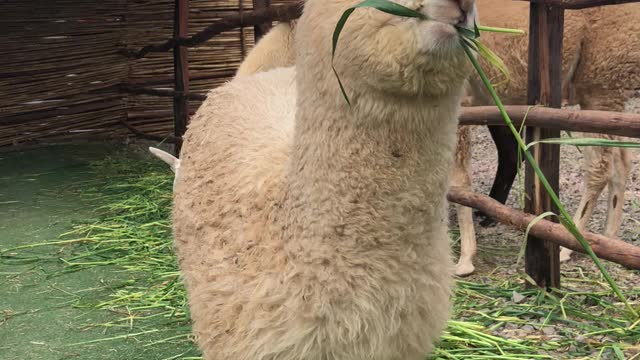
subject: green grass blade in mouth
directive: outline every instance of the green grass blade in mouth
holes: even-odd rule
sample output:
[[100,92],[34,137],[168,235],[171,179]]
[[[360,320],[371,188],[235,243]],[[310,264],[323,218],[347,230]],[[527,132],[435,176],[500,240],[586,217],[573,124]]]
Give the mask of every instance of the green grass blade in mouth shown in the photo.
[[334,60],[339,37],[348,19],[357,8],[374,8],[380,11],[393,15],[413,18],[426,19],[426,15],[408,8],[391,1],[383,0],[366,0],[346,10],[342,15],[337,24],[333,34],[332,43],[332,69],[338,81],[342,94],[350,107],[351,103],[334,65]]
[[476,47],[478,52],[487,62],[498,70],[504,77],[503,81],[494,85],[497,86],[505,83],[509,81],[510,77],[509,71],[507,67],[499,56],[498,56],[491,50],[479,41],[476,38],[470,41],[472,41]]

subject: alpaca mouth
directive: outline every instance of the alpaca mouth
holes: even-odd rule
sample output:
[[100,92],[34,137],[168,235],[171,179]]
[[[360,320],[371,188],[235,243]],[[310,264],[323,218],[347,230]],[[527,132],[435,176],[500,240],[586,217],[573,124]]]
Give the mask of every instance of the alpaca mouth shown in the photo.
[[468,22],[469,16],[466,12],[464,13],[463,13],[458,17],[454,19],[438,19],[436,18],[432,19],[433,21],[454,27],[468,27]]

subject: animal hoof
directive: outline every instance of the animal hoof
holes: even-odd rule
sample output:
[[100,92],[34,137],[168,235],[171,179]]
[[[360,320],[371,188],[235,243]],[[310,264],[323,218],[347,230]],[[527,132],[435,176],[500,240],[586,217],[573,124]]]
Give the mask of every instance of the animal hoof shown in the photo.
[[559,255],[560,262],[565,262],[571,259],[572,250],[566,248],[562,248]]
[[474,265],[470,262],[466,263],[458,263],[456,266],[455,275],[460,276],[466,276],[472,274],[475,270],[475,269]]

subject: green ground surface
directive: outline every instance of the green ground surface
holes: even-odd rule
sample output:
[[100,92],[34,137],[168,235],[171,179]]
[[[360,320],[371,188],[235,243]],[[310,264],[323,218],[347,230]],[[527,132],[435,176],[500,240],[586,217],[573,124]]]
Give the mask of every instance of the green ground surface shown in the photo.
[[[0,301],[0,360],[29,359],[197,359],[199,354],[190,336],[189,315],[172,245],[170,219],[173,176],[165,164],[149,156],[143,147],[117,145],[65,145],[0,154]],[[521,273],[522,264],[514,266],[520,246],[520,239],[513,239],[513,246],[501,250],[513,256],[504,263],[496,262],[496,269],[481,272],[457,282],[453,316],[430,360],[451,359],[593,359],[640,360],[640,319],[629,313],[612,292],[593,265],[583,259],[563,268],[563,290],[548,292],[524,288],[527,276]],[[632,308],[640,310],[639,273],[607,262],[607,267],[626,295]],[[489,243],[479,243],[479,251],[486,254],[498,252]],[[459,238],[453,230],[454,249],[459,249]]]
[[[147,346],[151,342],[170,336],[171,329],[152,329],[160,331],[145,335],[144,342],[135,336],[123,339],[78,345],[74,344],[147,331],[147,329],[107,326],[91,326],[97,324],[108,324],[121,318],[121,314],[89,307],[82,305],[93,304],[111,293],[125,281],[136,276],[129,273],[123,273],[117,265],[110,265],[84,269],[80,271],[60,274],[65,268],[59,258],[64,255],[65,247],[37,247],[26,251],[16,250],[17,256],[0,258],[0,359],[162,359],[183,353],[197,355],[189,343],[183,344],[164,343]],[[116,153],[111,145],[62,145],[0,154],[0,163],[3,169],[0,179],[0,249],[4,249],[55,240],[74,226],[96,216],[94,209],[101,205],[99,198],[87,202],[78,190],[85,185],[95,186],[109,179],[99,179],[89,168],[89,162],[116,155],[125,158],[137,155]]]

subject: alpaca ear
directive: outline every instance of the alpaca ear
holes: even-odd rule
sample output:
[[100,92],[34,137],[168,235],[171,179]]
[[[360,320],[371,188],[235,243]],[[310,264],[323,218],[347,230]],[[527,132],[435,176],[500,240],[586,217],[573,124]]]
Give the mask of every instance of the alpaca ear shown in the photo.
[[172,155],[162,150],[153,147],[149,147],[149,150],[152,154],[160,159],[169,165],[172,171],[175,173],[177,168],[179,168],[180,164],[180,160],[175,157]]

